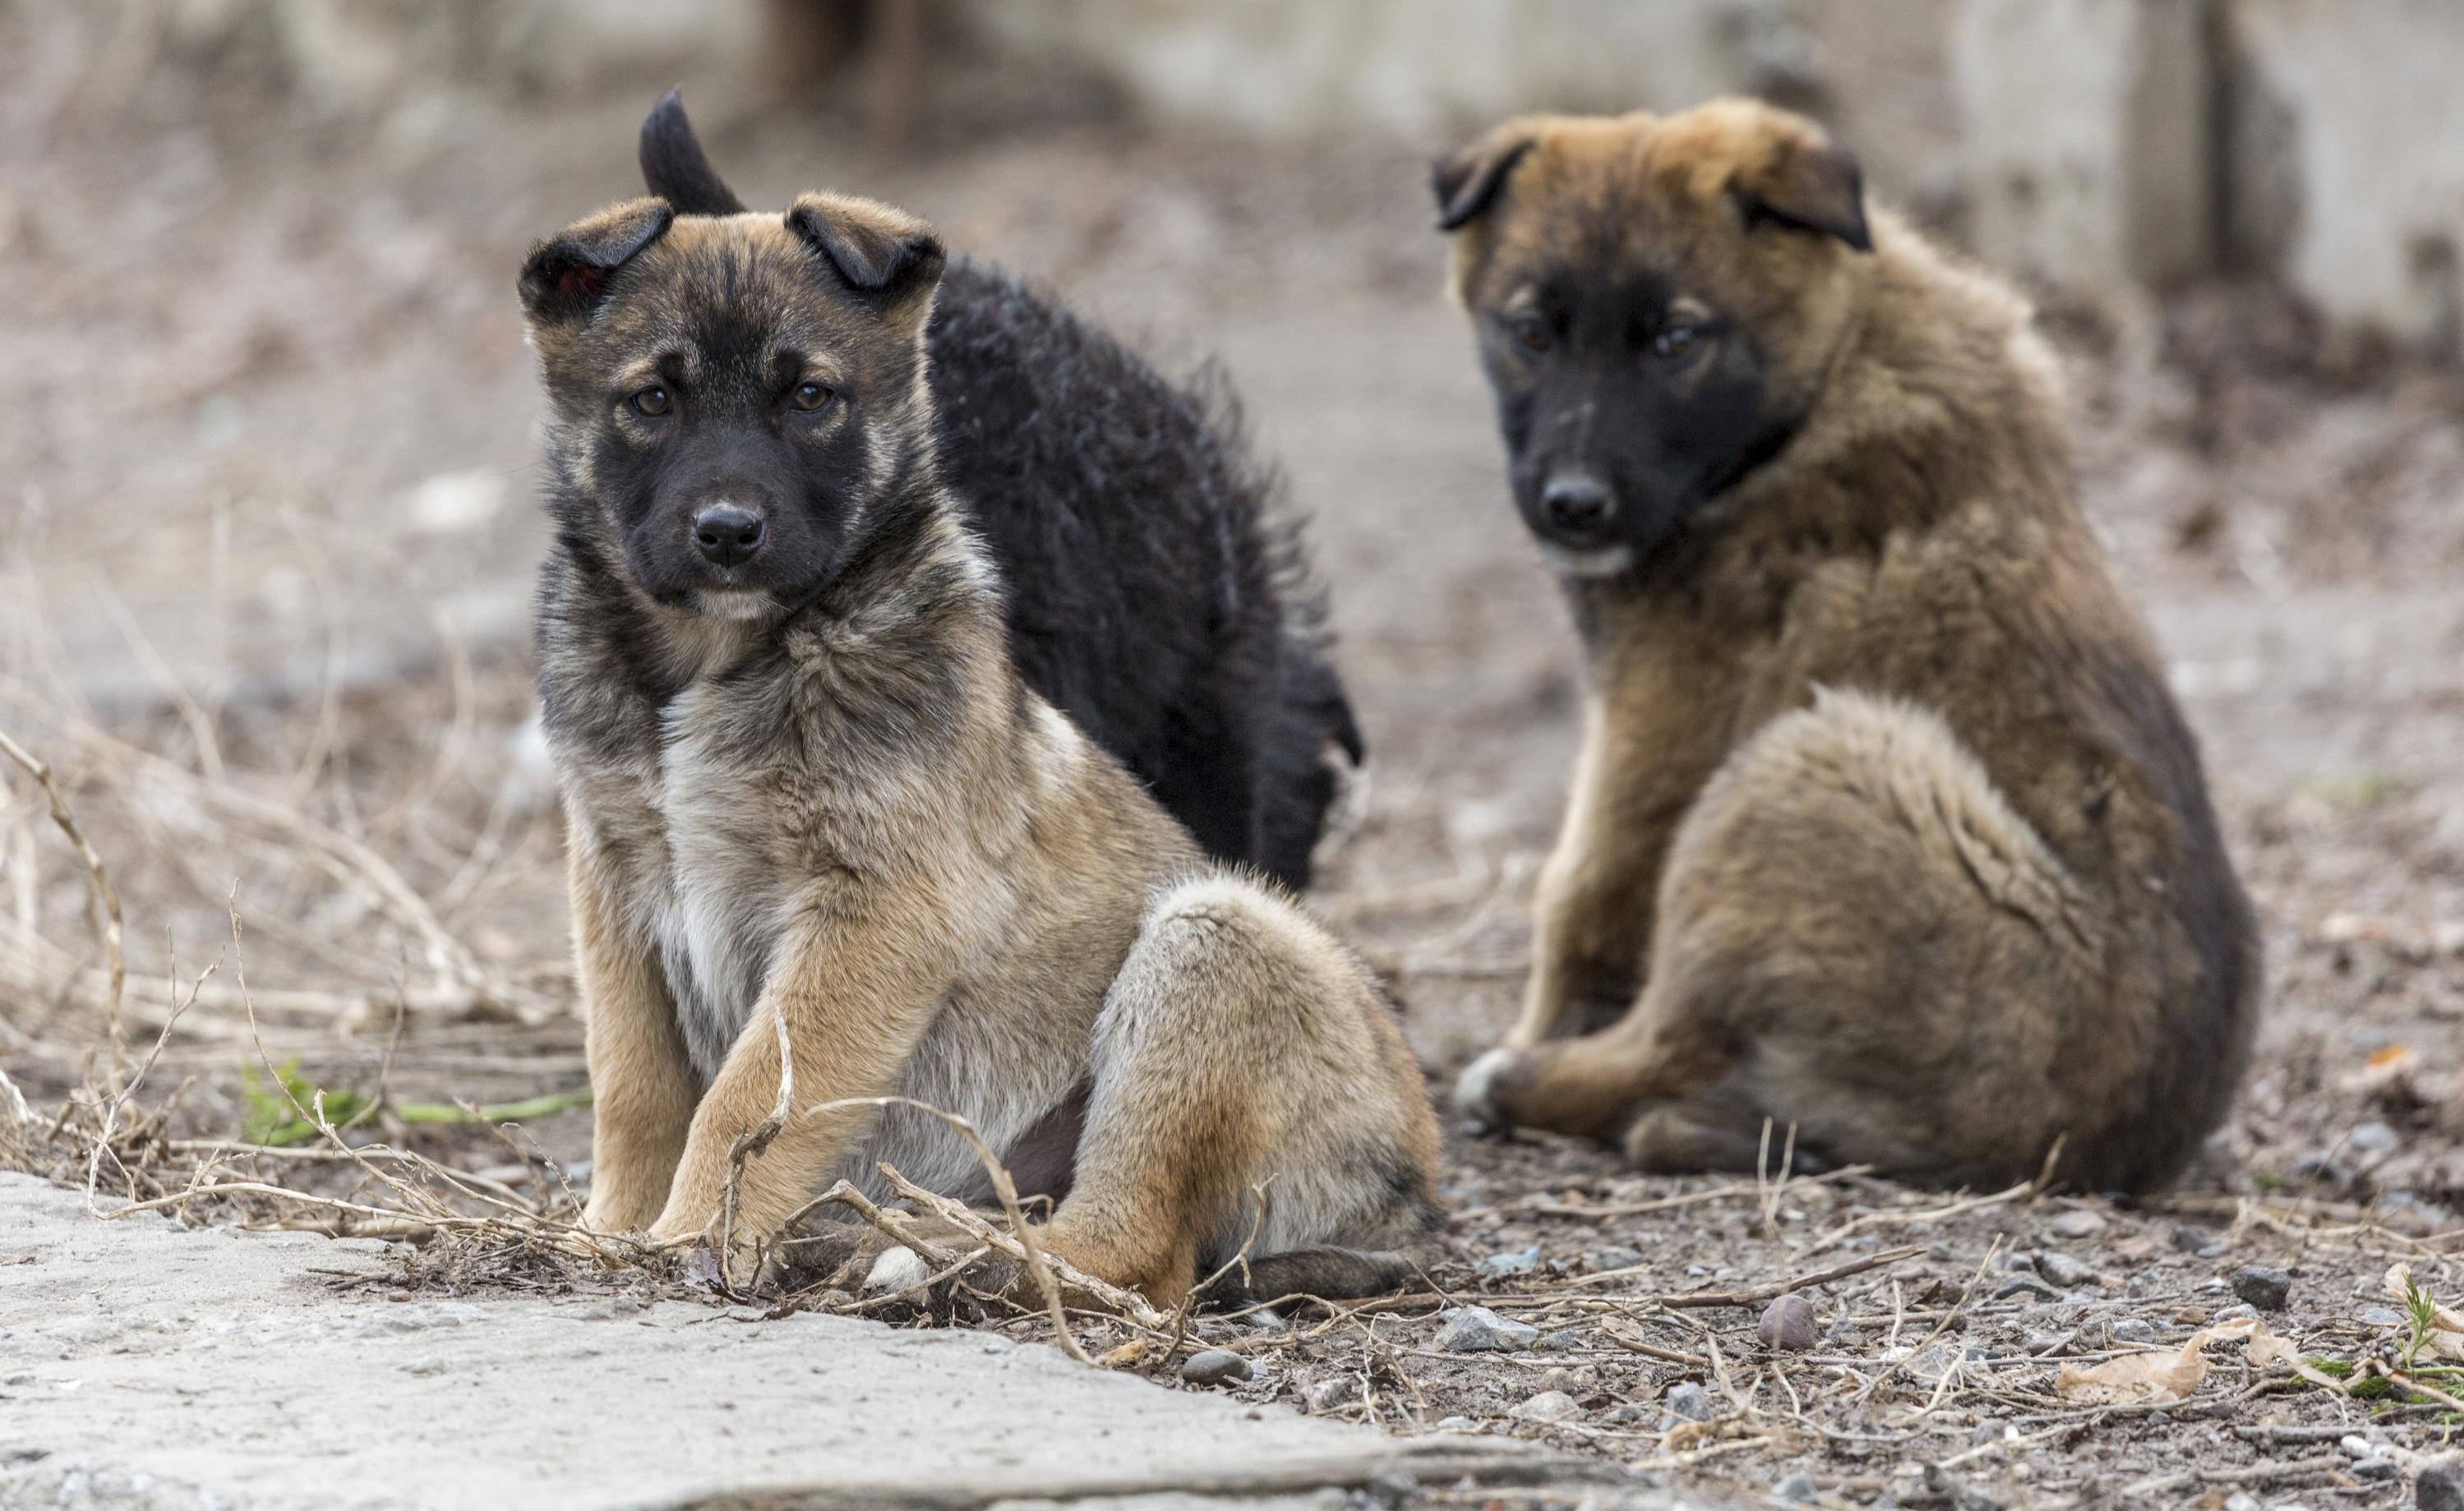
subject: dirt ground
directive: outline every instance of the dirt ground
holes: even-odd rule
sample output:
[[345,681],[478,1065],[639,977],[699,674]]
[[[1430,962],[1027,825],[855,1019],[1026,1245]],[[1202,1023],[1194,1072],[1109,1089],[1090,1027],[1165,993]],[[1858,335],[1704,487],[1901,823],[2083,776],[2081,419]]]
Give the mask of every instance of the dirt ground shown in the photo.
[[[2160,632],[2268,934],[2268,1016],[2238,1111],[2180,1191],[2132,1205],[2027,1192],[1942,1196],[1856,1177],[1735,1181],[1632,1178],[1600,1151],[1536,1140],[1455,1142],[1441,1292],[1539,1329],[1528,1346],[1485,1354],[1441,1347],[1431,1301],[1315,1319],[1206,1321],[1199,1332],[1257,1361],[1241,1392],[1412,1434],[1445,1428],[1525,1437],[1711,1491],[1839,1505],[2386,1504],[2458,1434],[2453,1407],[2368,1377],[2410,1338],[2384,1275],[2397,1261],[2452,1306],[2464,1284],[2464,382],[2314,326],[2261,291],[2210,286],[2147,309],[2050,317],[2074,368],[2084,501]],[[126,1035],[141,1059],[176,1005],[186,1010],[115,1136],[187,1172],[219,1141],[296,1132],[258,1064],[297,1062],[298,1084],[384,1101],[394,1140],[543,1203],[588,1151],[580,1043],[566,962],[557,825],[529,716],[526,597],[543,536],[530,498],[535,400],[511,283],[527,242],[635,187],[631,132],[653,89],[516,105],[437,99],[374,120],[321,119],[234,59],[115,58],[0,13],[0,249],[14,288],[0,309],[11,402],[0,405],[0,728],[50,758],[121,894],[127,933]],[[1374,759],[1329,847],[1316,905],[1387,971],[1436,1086],[1507,1021],[1527,960],[1526,907],[1574,751],[1578,668],[1564,609],[1512,515],[1468,339],[1443,300],[1418,142],[1249,142],[1158,131],[1080,99],[966,79],[903,152],[870,149],[830,110],[690,93],[715,158],[756,204],[821,185],[882,195],[935,219],[952,245],[1029,273],[1173,366],[1221,357],[1310,526]],[[13,771],[0,798],[0,1063],[46,1115],[109,1077],[83,872]],[[2057,1375],[2255,1315],[2346,1394],[2212,1345],[2206,1380],[2179,1403],[2098,1404]],[[441,1286],[572,1286],[571,1272],[431,1243],[403,1273]],[[1870,1268],[1812,1288],[1814,1347],[1771,1348],[1755,1325],[1777,1282],[1866,1260]],[[421,1120],[545,1097],[510,1134]],[[17,1162],[82,1179],[84,1153],[18,1132]],[[196,1206],[198,1220],[275,1222],[289,1209],[236,1193]],[[239,1156],[220,1169],[298,1178],[317,1159]],[[2246,1267],[2290,1277],[2278,1303]],[[148,1196],[166,1176],[105,1174]],[[265,1055],[240,1009],[243,964]]]

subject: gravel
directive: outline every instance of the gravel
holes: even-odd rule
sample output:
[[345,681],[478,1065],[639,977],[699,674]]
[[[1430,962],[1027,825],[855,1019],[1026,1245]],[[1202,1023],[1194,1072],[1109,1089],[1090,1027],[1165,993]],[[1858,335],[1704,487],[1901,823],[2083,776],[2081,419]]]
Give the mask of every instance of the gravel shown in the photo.
[[1213,1385],[1230,1382],[1244,1382],[1252,1378],[1254,1371],[1250,1361],[1241,1354],[1222,1349],[1208,1349],[1196,1353],[1184,1362],[1180,1369],[1180,1379],[1193,1385]]
[[1676,1416],[1689,1421],[1709,1422],[1717,1413],[1716,1404],[1707,1390],[1695,1382],[1683,1382],[1669,1388],[1663,1399],[1668,1411]]
[[2292,1281],[2290,1275],[2281,1270],[2258,1266],[2246,1266],[2234,1271],[2229,1280],[2233,1292],[2249,1304],[2263,1311],[2279,1312],[2287,1306]]
[[1757,1335],[1767,1347],[1793,1351],[1810,1350],[1818,1345],[1821,1335],[1814,1307],[1801,1294],[1792,1293],[1775,1299],[1764,1310],[1757,1327]]
[[1448,1311],[1435,1341],[1440,1348],[1456,1352],[1518,1351],[1530,1347],[1540,1337],[1537,1327],[1506,1318],[1485,1307],[1467,1306]]

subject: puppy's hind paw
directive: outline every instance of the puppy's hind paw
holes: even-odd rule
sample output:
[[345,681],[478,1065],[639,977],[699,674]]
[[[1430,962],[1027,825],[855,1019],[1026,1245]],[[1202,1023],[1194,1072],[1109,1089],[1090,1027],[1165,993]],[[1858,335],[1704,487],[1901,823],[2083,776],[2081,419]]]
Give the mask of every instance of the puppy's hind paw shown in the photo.
[[1456,1112],[1482,1131],[1499,1130],[1511,1123],[1498,1109],[1493,1095],[1498,1075],[1512,1062],[1512,1051],[1496,1047],[1476,1058],[1460,1076],[1453,1092],[1452,1103]]

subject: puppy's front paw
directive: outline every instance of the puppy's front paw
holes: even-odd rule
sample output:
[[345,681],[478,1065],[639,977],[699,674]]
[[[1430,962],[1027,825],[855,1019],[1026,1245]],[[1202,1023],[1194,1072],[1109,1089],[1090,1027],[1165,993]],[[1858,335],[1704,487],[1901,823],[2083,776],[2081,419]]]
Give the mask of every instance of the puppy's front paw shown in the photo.
[[1496,1047],[1476,1058],[1458,1080],[1452,1097],[1454,1108],[1462,1116],[1485,1131],[1499,1129],[1511,1124],[1495,1104],[1494,1092],[1499,1074],[1513,1062],[1513,1051]]
[[688,1243],[704,1236],[712,1224],[671,1209],[650,1225],[648,1236],[654,1240],[671,1245]]
[[910,1248],[899,1246],[885,1249],[873,1261],[860,1288],[866,1295],[902,1292],[923,1283],[934,1273],[924,1259]]

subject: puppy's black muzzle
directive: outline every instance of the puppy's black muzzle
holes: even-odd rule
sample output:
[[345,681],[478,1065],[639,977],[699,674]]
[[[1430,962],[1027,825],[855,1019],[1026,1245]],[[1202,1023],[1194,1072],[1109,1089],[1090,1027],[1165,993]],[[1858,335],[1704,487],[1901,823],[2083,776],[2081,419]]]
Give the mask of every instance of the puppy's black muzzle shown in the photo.
[[694,547],[706,560],[722,567],[732,567],[748,560],[760,551],[769,533],[760,515],[735,506],[715,506],[695,514],[692,524]]
[[1549,538],[1559,544],[1579,549],[1590,549],[1608,544],[1617,511],[1616,496],[1604,482],[1588,472],[1576,471],[1554,474],[1544,486],[1541,500],[1542,522]]

